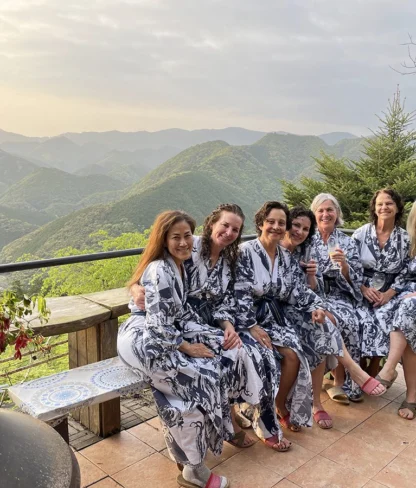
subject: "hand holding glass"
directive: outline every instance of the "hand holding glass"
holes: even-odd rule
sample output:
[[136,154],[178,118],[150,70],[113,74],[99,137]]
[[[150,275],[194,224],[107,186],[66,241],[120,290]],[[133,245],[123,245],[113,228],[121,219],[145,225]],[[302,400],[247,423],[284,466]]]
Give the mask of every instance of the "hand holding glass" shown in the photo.
[[327,243],[328,251],[329,256],[332,262],[331,268],[329,269],[340,271],[341,267],[339,263],[333,260],[333,257],[336,253],[336,251],[339,247],[337,239],[333,236],[329,236]]
[[379,291],[380,290],[382,289],[385,283],[385,277],[383,273],[375,272],[371,280],[371,284],[374,289]]

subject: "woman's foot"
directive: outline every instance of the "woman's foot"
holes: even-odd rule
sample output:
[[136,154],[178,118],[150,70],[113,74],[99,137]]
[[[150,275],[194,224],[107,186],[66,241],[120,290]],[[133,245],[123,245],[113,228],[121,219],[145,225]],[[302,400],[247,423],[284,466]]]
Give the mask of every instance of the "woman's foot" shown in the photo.
[[256,443],[257,441],[249,436],[247,433],[240,429],[238,432],[235,432],[234,437],[230,440],[227,442],[236,447],[242,448],[246,448],[250,447]]
[[286,407],[282,408],[276,408],[276,413],[278,417],[280,425],[292,431],[293,432],[299,432],[301,429],[301,427],[290,422],[290,414],[286,408]]
[[402,403],[398,410],[398,412],[399,416],[407,420],[412,420],[415,418],[416,414],[416,403],[412,402],[404,401],[402,402]]
[[391,368],[387,367],[387,362],[386,364],[380,372],[376,377],[377,381],[378,380],[388,389],[392,386],[394,382],[397,378],[398,374],[396,370]]
[[386,389],[379,381],[375,379],[370,376],[357,365],[356,366],[353,371],[350,371],[351,378],[367,395],[372,396],[379,396],[385,393]]
[[188,465],[184,467],[182,474],[178,475],[177,479],[178,485],[187,488],[205,488],[209,487],[228,488],[230,485],[228,480],[224,477],[219,476],[211,472],[205,465],[195,466],[190,466]]
[[270,448],[279,452],[285,452],[289,450],[291,446],[292,445],[290,441],[283,437],[280,441],[278,435],[276,435],[266,439],[262,439],[263,442]]
[[329,414],[325,411],[322,405],[323,404],[317,404],[313,406],[313,416],[314,420],[320,428],[325,429],[329,429],[333,427],[333,423],[332,419]]

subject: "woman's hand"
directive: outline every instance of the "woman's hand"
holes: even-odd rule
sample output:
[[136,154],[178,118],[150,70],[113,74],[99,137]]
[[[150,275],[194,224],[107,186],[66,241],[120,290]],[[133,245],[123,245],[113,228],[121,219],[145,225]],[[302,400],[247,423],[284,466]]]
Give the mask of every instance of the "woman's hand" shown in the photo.
[[256,324],[252,327],[249,330],[252,336],[262,345],[267,348],[272,349],[272,342],[270,337],[267,333],[263,328]]
[[377,307],[385,305],[387,303],[396,295],[396,291],[390,288],[385,292],[379,292],[380,296],[381,294],[379,301],[374,303],[374,307]]
[[361,287],[361,291],[363,295],[370,303],[375,304],[379,302],[382,294],[377,290],[373,288],[362,285]]
[[145,311],[145,288],[139,284],[135,284],[131,286],[130,291],[131,295],[136,306],[140,309],[144,311]]
[[236,347],[240,348],[242,344],[241,338],[239,336],[234,327],[230,322],[226,322],[226,324],[224,330],[224,338],[223,349],[226,350],[232,349]]
[[318,267],[317,264],[318,263],[314,260],[312,259],[305,263],[300,263],[304,265],[305,272],[307,275],[312,277],[316,276]]
[[312,322],[315,323],[323,324],[325,321],[326,315],[324,310],[318,309],[311,312],[312,319]]
[[190,344],[188,341],[183,341],[181,345],[177,348],[183,353],[189,356],[197,358],[214,358],[215,354],[207,347],[203,344],[199,343]]

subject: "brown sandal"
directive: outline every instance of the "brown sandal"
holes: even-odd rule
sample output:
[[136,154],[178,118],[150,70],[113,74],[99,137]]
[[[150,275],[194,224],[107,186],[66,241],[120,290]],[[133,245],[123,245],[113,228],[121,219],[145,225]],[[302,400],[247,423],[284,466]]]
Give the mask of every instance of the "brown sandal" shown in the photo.
[[403,409],[407,409],[411,411],[413,413],[413,417],[414,418],[410,419],[406,417],[403,417],[398,413],[400,417],[406,420],[414,420],[412,419],[416,418],[416,403],[411,403],[404,400],[398,409],[398,412]]
[[[234,436],[231,440],[227,441],[230,444],[236,447],[243,448],[248,448],[255,444],[257,440],[255,440],[250,437],[249,437],[247,433],[243,431],[234,434]],[[251,441],[249,444],[245,444],[246,438],[247,438]]]
[[266,439],[262,439],[262,442],[267,446],[272,449],[278,452],[286,452],[290,449],[291,445],[292,445],[290,441],[288,445],[284,446],[284,444],[282,447],[282,441],[280,441],[278,435],[276,435]]

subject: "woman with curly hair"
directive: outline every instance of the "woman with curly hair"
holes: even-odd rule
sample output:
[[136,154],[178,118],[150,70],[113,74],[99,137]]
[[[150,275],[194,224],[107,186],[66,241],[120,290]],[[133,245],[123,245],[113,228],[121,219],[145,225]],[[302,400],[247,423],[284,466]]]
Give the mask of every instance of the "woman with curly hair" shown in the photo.
[[[358,247],[364,275],[361,291],[364,297],[363,302],[357,306],[358,318],[362,328],[362,358],[369,358],[369,364],[366,372],[375,377],[379,372],[381,358],[388,355],[390,344],[389,337],[394,316],[399,303],[398,296],[405,288],[407,268],[409,261],[409,240],[407,232],[400,227],[404,206],[401,196],[394,189],[384,188],[375,192],[370,203],[370,214],[372,222],[361,227],[354,232],[353,237]],[[385,370],[382,375],[376,378],[388,389],[397,377],[397,372],[393,371],[387,376]]]

